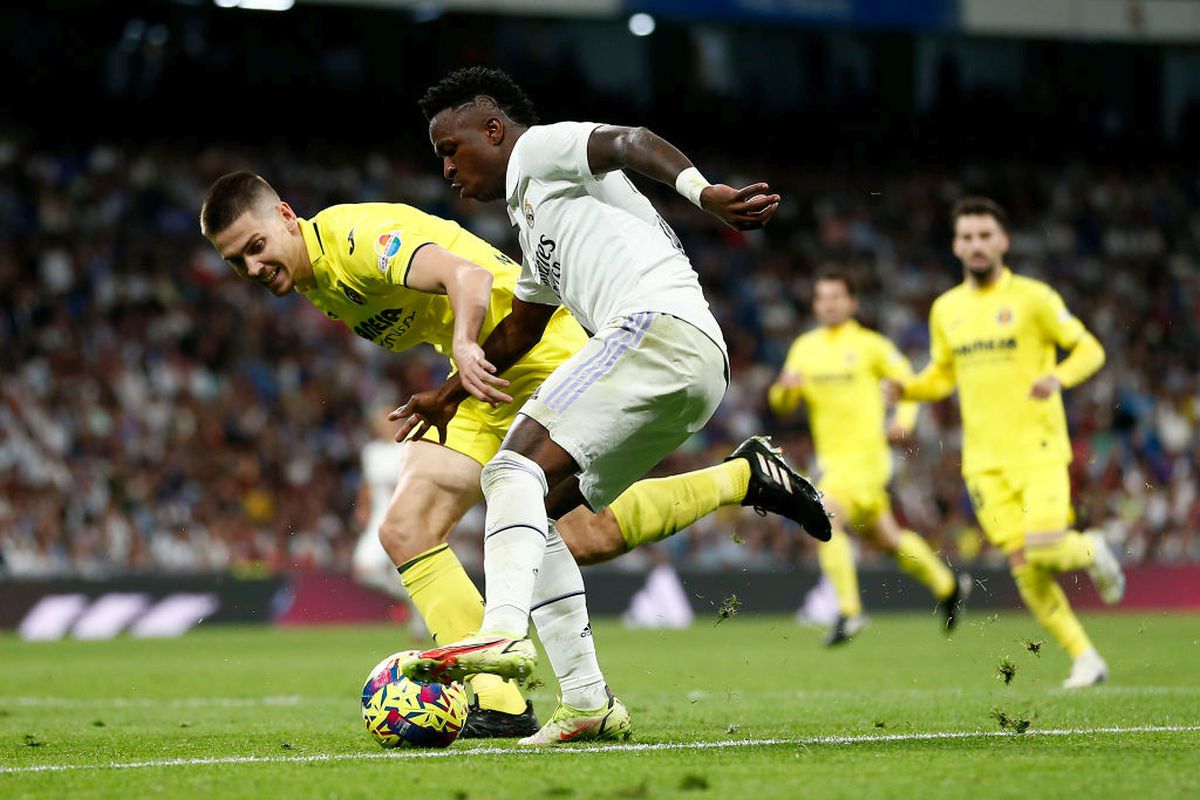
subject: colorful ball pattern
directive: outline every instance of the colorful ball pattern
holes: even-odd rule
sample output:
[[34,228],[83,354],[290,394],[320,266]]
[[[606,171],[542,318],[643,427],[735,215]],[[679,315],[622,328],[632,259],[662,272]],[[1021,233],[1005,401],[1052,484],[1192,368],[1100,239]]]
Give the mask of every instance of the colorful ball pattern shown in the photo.
[[406,678],[401,671],[402,664],[419,651],[410,650],[396,653],[383,660],[371,672],[364,686],[362,696],[362,713],[368,729],[374,739],[386,748],[407,747],[446,748],[457,738],[467,718],[468,704],[466,692],[460,684],[417,683]]

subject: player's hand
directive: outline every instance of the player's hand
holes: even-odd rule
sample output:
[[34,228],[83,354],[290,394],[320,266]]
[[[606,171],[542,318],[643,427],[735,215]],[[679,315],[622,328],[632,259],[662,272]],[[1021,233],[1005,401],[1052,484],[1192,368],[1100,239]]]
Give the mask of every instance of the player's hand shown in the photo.
[[739,230],[749,230],[761,228],[769,221],[776,211],[781,198],[778,194],[770,194],[768,183],[756,183],[738,190],[723,184],[715,184],[704,188],[700,196],[701,204],[704,210],[719,218],[732,227]]
[[445,400],[441,395],[440,390],[430,390],[414,394],[408,402],[390,413],[388,417],[389,421],[403,421],[395,436],[397,443],[410,438],[415,440],[423,437],[430,428],[435,428],[438,433],[439,443],[445,444],[448,425],[457,411],[458,403]]
[[1030,396],[1037,399],[1046,399],[1061,390],[1062,386],[1061,382],[1055,375],[1047,375],[1034,383],[1030,391]]
[[891,378],[884,378],[881,382],[881,386],[884,399],[887,405],[893,405],[901,401],[904,393],[903,386],[899,381]]
[[886,431],[888,443],[899,446],[908,446],[914,439],[913,431],[907,428],[894,419],[888,422]]
[[509,381],[497,376],[495,366],[486,359],[483,349],[475,341],[454,346],[454,360],[458,367],[458,372],[461,384],[472,396],[495,407],[502,403],[512,403],[512,397],[499,389],[509,386]]
[[780,373],[774,385],[780,386],[786,389],[797,389],[802,387],[804,383],[804,377],[802,373],[796,372],[785,371]]

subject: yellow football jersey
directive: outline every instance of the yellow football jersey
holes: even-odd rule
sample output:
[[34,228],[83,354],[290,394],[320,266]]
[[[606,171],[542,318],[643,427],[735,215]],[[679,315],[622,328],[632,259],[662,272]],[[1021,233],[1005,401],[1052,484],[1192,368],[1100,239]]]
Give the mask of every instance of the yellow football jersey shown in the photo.
[[1057,348],[1072,349],[1086,333],[1083,324],[1069,312],[1059,294],[1043,282],[1013,274],[1006,267],[998,281],[979,290],[966,281],[936,298],[930,313],[931,364],[906,387],[906,396],[913,399],[934,399],[949,393],[949,387],[938,376],[950,377],[958,389],[963,429],[963,473],[1048,461],[1069,463],[1071,452],[1061,393],[1039,400],[1029,394],[1034,383],[1053,372],[1057,362]]
[[445,355],[451,355],[454,321],[449,297],[409,289],[405,282],[412,258],[421,247],[434,243],[489,270],[494,276],[491,300],[481,331],[483,338],[511,311],[512,296],[520,265],[458,224],[405,205],[387,203],[340,204],[324,209],[310,220],[300,220],[317,285],[303,296],[333,319],[341,321],[356,334],[392,351],[401,351],[426,342]]
[[[510,311],[519,267],[513,260],[456,224],[402,204],[366,203],[333,206],[318,213],[312,220],[299,220],[317,285],[303,294],[310,302],[360,336],[395,352],[426,342],[447,356],[452,356],[453,311],[448,297],[409,289],[405,282],[413,255],[424,245],[434,243],[489,270],[494,276],[489,307],[480,330],[482,341]],[[495,408],[473,397],[464,400],[447,429],[446,446],[484,464],[494,456],[522,405],[555,368],[582,347],[588,336],[564,308],[559,306],[538,343],[503,374],[510,382],[506,390],[515,401]],[[438,441],[437,430],[429,430],[423,438]]]
[[[891,471],[891,456],[884,425],[885,410],[880,383],[884,377],[902,380],[911,376],[911,368],[907,360],[886,337],[851,320],[835,328],[822,327],[798,336],[789,352],[782,372],[801,376],[800,393],[807,406],[814,444],[821,467],[826,473],[853,470],[863,473],[860,477],[886,481]],[[915,406],[906,409],[910,425]]]

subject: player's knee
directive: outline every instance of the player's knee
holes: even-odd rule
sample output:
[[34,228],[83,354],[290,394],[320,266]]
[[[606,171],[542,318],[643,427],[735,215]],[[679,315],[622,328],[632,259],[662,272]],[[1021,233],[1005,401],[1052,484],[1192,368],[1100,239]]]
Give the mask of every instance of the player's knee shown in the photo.
[[380,542],[394,564],[402,564],[441,544],[445,539],[445,534],[439,531],[432,530],[427,526],[416,524],[409,520],[389,517],[380,526],[378,534]]
[[1010,568],[1010,570],[1016,570],[1024,566],[1027,562],[1026,556],[1024,548],[1018,548],[1018,549],[1006,552]]
[[548,489],[546,475],[538,463],[512,450],[500,450],[484,467],[481,473],[480,484],[486,498],[509,482],[534,481],[539,487],[544,497]]

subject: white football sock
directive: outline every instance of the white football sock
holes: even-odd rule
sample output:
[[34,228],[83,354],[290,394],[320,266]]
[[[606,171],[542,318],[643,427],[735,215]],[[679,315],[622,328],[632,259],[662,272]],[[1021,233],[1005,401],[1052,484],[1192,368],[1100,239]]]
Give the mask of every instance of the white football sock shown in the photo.
[[547,485],[544,472],[534,461],[508,450],[502,450],[482,469],[481,484],[487,502],[484,549],[484,568],[486,584],[486,604],[481,632],[502,632],[522,637],[527,634],[531,600],[546,548],[547,526],[545,503]]
[[546,651],[559,682],[563,702],[578,709],[589,710],[603,707],[607,702],[606,683],[598,663],[588,614],[583,580],[578,565],[552,523],[548,526],[548,535],[543,565],[534,588],[532,615],[540,639]]

